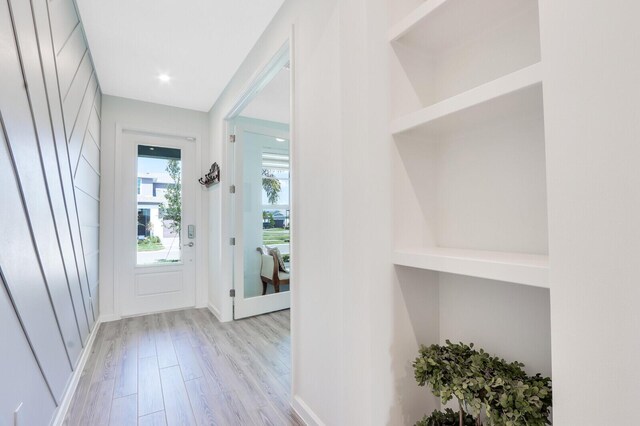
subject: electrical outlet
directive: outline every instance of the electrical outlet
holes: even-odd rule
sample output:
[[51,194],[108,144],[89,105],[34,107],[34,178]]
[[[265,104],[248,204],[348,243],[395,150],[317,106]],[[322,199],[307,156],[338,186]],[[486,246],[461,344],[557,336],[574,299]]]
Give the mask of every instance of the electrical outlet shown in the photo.
[[14,412],[14,426],[21,426],[20,417],[20,412],[23,406],[23,403],[21,402]]

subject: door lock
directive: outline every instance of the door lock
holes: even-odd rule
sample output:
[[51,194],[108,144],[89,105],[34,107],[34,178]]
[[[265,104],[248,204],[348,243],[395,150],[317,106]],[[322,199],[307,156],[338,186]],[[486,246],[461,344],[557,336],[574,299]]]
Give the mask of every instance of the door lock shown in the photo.
[[194,242],[190,242],[186,244],[183,245],[185,246],[192,247],[194,246]]

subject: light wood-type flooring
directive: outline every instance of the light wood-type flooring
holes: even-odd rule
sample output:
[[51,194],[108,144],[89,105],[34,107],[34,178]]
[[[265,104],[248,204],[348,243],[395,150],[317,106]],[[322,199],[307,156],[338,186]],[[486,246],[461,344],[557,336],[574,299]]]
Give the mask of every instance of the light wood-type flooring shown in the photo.
[[182,425],[303,425],[290,406],[290,324],[289,310],[227,323],[220,323],[207,309],[190,309],[125,319],[102,324],[97,333],[95,342],[67,414],[65,425],[75,426]]

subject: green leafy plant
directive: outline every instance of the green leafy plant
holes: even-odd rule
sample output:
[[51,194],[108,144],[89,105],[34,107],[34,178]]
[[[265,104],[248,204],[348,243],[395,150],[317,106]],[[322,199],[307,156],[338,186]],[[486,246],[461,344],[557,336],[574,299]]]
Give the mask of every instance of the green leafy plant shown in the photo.
[[267,211],[263,211],[262,215],[263,217],[263,221],[267,224],[266,228],[270,229],[275,227],[275,223],[274,214],[270,212]]
[[181,225],[181,172],[180,161],[172,159],[167,162],[166,170],[173,182],[168,185],[165,194],[165,202],[159,206],[159,215],[164,221],[162,225],[169,229],[180,237]]
[[486,417],[487,425],[492,426],[547,426],[551,405],[551,380],[538,375],[532,377],[528,376],[523,369],[524,365],[518,362],[509,363],[502,359],[492,356],[481,349],[477,350],[473,348],[473,344],[467,345],[462,343],[454,344],[447,340],[446,345],[421,346],[418,357],[413,364],[416,381],[421,386],[427,385],[444,404],[456,398],[461,411],[458,424],[462,426],[465,412],[473,417],[477,426],[482,425],[482,414]]
[[487,413],[489,424],[504,426],[516,426],[520,425],[543,426],[550,424],[548,420],[550,408],[552,404],[551,379],[539,375],[516,380],[505,380],[498,378],[490,384],[491,389],[487,394]]
[[[459,424],[460,416],[458,412],[454,412],[452,409],[448,408],[444,411],[435,410],[428,416],[424,416],[424,418],[416,423],[415,426],[458,426]],[[474,426],[476,423],[472,416],[465,414],[463,418],[463,426]]]
[[281,182],[275,176],[273,172],[267,169],[262,169],[262,186],[267,195],[268,200],[270,204],[276,204],[279,199],[279,194],[281,190]]

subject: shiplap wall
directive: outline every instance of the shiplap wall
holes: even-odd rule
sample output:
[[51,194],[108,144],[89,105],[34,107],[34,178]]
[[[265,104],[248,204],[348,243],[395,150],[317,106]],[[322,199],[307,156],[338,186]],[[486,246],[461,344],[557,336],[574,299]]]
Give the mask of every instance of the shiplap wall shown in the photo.
[[100,155],[100,116],[101,94],[74,0],[0,0],[0,237],[0,360],[0,425],[18,424],[33,425],[48,425],[62,400],[98,316],[98,278]]

